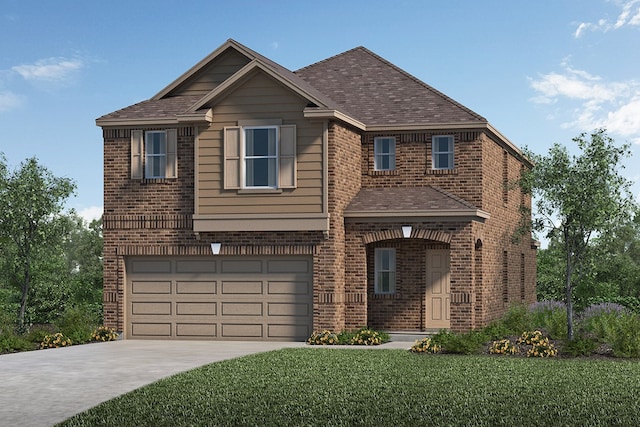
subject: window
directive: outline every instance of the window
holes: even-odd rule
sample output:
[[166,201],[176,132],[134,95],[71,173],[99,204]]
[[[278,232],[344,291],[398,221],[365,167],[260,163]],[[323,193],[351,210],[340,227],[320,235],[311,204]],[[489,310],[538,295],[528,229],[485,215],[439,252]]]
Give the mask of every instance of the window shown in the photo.
[[394,294],[396,286],[396,250],[391,248],[375,248],[375,294]]
[[296,184],[296,134],[294,125],[288,125],[274,126],[269,125],[265,126],[244,126],[224,127],[224,189],[270,190],[284,188],[295,188]]
[[162,131],[149,131],[145,133],[145,178],[164,178],[166,170],[166,165],[167,143],[166,132]]
[[151,131],[131,130],[131,179],[154,179],[177,178],[177,133],[176,129],[170,129],[166,130],[157,130]]
[[433,136],[432,141],[432,163],[433,169],[439,170],[452,169],[454,168],[454,143],[453,136]]
[[277,132],[277,127],[248,127],[243,129],[244,133],[244,188],[261,187],[277,188]]
[[395,170],[395,138],[391,137],[376,137],[374,140],[374,166],[375,170]]

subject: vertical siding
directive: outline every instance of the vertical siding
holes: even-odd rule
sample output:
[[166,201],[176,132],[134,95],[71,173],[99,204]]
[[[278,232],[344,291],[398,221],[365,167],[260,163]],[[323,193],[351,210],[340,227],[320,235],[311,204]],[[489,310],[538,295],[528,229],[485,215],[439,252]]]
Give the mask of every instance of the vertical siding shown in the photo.
[[[214,122],[199,136],[198,171],[197,183],[198,187],[197,213],[201,215],[214,214],[277,213],[323,213],[322,138],[323,128],[321,122],[311,122],[303,117],[303,110],[308,102],[261,72],[255,72],[244,84],[220,101],[214,107]],[[296,148],[297,158],[297,187],[293,189],[283,189],[281,194],[241,194],[236,190],[223,190],[223,127],[228,126],[236,126],[240,120],[279,119],[284,124],[296,124],[297,142]]]

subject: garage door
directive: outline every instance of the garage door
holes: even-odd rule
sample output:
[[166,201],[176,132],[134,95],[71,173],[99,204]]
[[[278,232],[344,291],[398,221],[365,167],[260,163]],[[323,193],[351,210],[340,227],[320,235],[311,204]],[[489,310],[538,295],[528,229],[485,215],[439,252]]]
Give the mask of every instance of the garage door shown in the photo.
[[201,257],[147,258],[133,257],[126,261],[127,280],[126,305],[126,338],[151,339],[287,340],[303,340],[310,335],[312,324],[312,259],[308,257]]

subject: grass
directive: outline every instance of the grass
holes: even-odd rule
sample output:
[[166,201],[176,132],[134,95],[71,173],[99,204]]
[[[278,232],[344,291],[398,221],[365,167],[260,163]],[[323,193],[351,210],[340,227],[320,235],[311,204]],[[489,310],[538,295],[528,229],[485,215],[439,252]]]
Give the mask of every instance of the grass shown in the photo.
[[640,363],[636,361],[531,359],[496,356],[463,356],[419,355],[400,350],[374,350],[304,348],[280,350],[213,364],[165,379],[102,404],[64,422],[63,426],[242,426],[251,425],[270,426],[443,425],[488,426],[511,425],[562,425],[591,426],[636,425],[640,412]]

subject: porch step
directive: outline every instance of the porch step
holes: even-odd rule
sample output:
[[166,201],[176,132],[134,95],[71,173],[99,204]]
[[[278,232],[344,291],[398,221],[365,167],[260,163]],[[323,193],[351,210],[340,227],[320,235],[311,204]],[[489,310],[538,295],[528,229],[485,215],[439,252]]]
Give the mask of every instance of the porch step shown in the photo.
[[436,332],[430,331],[425,331],[423,332],[417,331],[401,332],[395,331],[393,332],[387,332],[390,337],[390,341],[395,342],[415,342],[416,340],[420,340],[431,335]]

